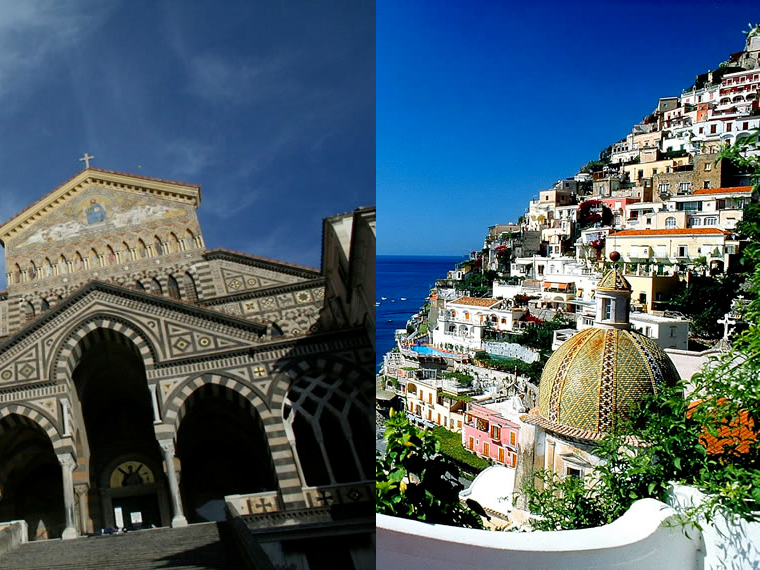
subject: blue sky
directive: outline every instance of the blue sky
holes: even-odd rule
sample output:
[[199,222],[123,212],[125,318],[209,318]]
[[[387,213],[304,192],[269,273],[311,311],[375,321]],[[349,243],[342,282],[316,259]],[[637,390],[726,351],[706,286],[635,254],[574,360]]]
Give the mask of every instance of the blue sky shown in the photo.
[[406,2],[400,0],[377,2],[377,150],[378,254],[458,255],[481,246],[488,225],[516,221],[539,190],[551,187],[556,180],[573,175],[606,146],[624,137],[635,123],[655,108],[659,97],[677,96],[701,74],[743,48],[748,22],[760,22],[760,9],[756,2],[477,2]]
[[311,266],[320,266],[321,218],[375,203],[375,4],[341,0],[312,2],[264,1],[82,1],[0,0],[0,218],[4,221],[81,170],[78,158],[89,151],[95,167],[201,184],[203,198],[198,212],[207,247],[223,247]]

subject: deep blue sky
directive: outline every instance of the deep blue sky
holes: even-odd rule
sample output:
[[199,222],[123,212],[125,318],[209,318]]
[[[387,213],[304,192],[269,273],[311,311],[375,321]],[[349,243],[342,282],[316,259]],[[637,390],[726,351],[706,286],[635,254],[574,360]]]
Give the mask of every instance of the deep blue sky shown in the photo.
[[[4,221],[81,170],[78,158],[89,151],[96,167],[200,184],[203,196],[198,215],[208,248],[223,247],[311,266],[320,266],[321,218],[374,203],[375,115],[375,5],[352,0],[286,1],[156,1],[0,0],[0,219]],[[5,270],[1,268],[0,287],[4,287]]]
[[627,135],[632,125],[654,109],[659,97],[676,96],[693,83],[695,75],[713,69],[731,53],[743,50],[748,22],[760,22],[760,5],[755,1],[725,2],[409,2],[397,0],[377,2],[377,148],[378,254],[458,255],[480,246],[488,225],[515,221],[526,210],[529,200],[561,178],[571,176],[605,147]]

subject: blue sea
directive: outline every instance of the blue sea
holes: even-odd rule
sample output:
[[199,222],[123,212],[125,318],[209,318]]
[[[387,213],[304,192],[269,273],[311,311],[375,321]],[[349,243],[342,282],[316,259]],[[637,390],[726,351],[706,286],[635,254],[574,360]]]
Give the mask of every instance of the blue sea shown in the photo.
[[394,347],[394,334],[396,329],[404,329],[409,318],[421,308],[438,278],[445,278],[448,271],[453,269],[454,265],[464,259],[462,256],[414,256],[378,255],[376,259],[377,302],[381,303],[376,308],[376,336],[377,344],[376,365],[380,364],[385,353]]

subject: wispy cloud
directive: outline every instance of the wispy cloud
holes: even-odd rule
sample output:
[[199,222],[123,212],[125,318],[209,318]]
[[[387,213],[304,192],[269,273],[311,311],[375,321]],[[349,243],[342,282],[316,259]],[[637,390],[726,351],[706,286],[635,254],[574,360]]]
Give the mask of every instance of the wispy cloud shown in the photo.
[[0,98],[5,99],[8,94],[24,88],[37,77],[51,55],[55,55],[84,38],[86,31],[104,18],[110,9],[107,3],[58,2],[54,0],[0,0],[0,83]]

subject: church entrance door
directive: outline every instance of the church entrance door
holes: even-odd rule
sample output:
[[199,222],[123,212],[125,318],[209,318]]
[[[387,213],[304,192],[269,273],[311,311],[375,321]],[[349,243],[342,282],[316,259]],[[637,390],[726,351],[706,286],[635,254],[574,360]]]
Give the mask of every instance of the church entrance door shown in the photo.
[[[121,506],[121,513],[146,512],[146,521],[157,526],[167,526],[170,522],[167,482],[162,469],[162,455],[154,434],[152,406],[142,357],[134,343],[122,334],[107,329],[96,329],[81,341],[83,348],[80,360],[73,374],[86,430],[91,496],[99,497],[99,505],[89,505],[94,529],[117,526],[115,506]],[[126,515],[123,526],[129,526],[131,519]]]

